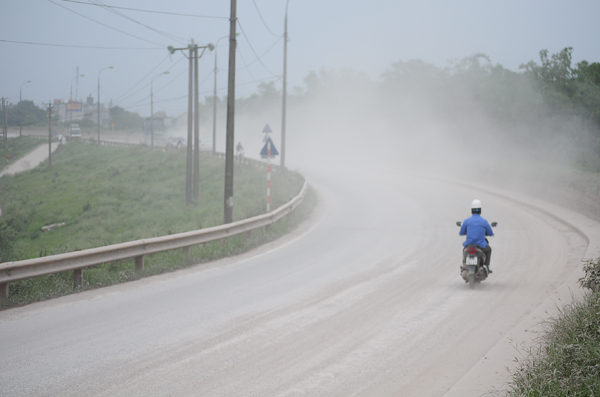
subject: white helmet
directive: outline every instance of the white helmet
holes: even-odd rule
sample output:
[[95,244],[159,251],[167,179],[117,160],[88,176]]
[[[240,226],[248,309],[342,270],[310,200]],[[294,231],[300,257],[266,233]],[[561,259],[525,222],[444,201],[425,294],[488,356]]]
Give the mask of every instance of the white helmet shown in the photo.
[[472,201],[471,205],[471,209],[481,209],[481,201],[477,199],[476,199]]

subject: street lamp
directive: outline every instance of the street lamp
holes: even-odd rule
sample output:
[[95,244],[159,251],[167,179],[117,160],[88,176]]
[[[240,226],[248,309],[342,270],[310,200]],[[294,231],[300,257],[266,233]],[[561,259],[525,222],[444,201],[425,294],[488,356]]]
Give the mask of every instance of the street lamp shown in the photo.
[[21,84],[20,89],[20,103],[22,100],[22,87],[23,85],[31,82],[31,80],[29,80]]
[[287,90],[286,92],[287,84],[287,51],[288,33],[287,29],[288,23],[288,10],[289,0],[287,0],[286,5],[285,17],[284,26],[284,53],[283,76],[282,111],[282,118],[281,141],[281,149],[280,166],[283,173],[287,172],[286,171],[285,164],[285,144],[286,122],[286,104]]
[[154,146],[153,141],[154,143],[154,132],[153,105],[153,82],[155,78],[159,77],[164,74],[168,74],[171,72],[167,71],[166,71],[162,73],[155,76],[151,79],[151,145],[152,149]]
[[[216,117],[217,107],[216,103],[217,93],[217,50],[219,42],[223,39],[230,36],[223,36],[216,42],[215,47],[215,54],[214,77],[214,84],[213,107],[213,143],[212,148],[213,156],[216,152]],[[240,33],[236,33],[236,37],[240,35]]]
[[84,77],[84,74],[80,74],[82,75],[78,75],[72,79],[70,87],[70,97],[69,104],[71,107],[70,112],[69,110],[70,119],[69,128],[72,123],[72,101],[73,103],[72,96],[72,82],[80,77]]
[[73,81],[79,78],[80,77],[84,77],[84,74],[80,74],[82,75],[79,75],[73,78],[71,82],[70,91],[70,101],[72,101],[72,85]]
[[[22,117],[21,115],[19,122],[19,135],[21,138],[22,134]],[[29,80],[21,84],[20,89],[20,103],[22,100],[22,87],[23,85],[31,82],[31,80]]]
[[100,143],[100,74],[103,70],[112,69],[113,69],[113,66],[109,66],[109,67],[102,69],[98,72],[98,110],[97,123],[97,127],[98,143]]

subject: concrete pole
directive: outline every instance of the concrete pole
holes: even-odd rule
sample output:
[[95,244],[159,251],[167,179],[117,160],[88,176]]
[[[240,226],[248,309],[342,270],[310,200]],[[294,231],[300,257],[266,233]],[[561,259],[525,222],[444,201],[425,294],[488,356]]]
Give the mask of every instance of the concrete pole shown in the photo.
[[154,115],[153,108],[153,79],[151,82],[151,127],[150,125],[151,131],[151,148],[154,148],[154,124],[153,113]]
[[199,83],[198,66],[199,60],[198,51],[198,47],[196,44],[194,47],[194,153],[193,176],[193,198],[197,203],[199,199],[199,161],[200,149],[199,126]]
[[286,4],[286,8],[284,26],[284,53],[283,76],[283,82],[282,105],[282,117],[281,140],[281,152],[280,162],[281,172],[284,173],[286,172],[285,164],[286,134],[286,111],[287,89],[287,54],[288,32],[287,28],[288,24],[288,16],[287,18],[289,0],[287,0]]
[[216,152],[216,126],[217,104],[217,70],[218,72],[217,65],[217,53],[218,41],[215,47],[214,75],[214,79],[213,102],[213,123],[212,146],[212,150],[213,156]]
[[227,100],[227,116],[226,139],[226,158],[224,206],[224,223],[231,223],[233,220],[233,200],[234,188],[233,184],[234,164],[234,128],[235,106],[235,80],[236,32],[237,14],[236,5],[236,0],[231,0],[230,32],[229,61],[228,95]]
[[53,108],[51,102],[49,101],[48,109],[49,115],[48,113],[49,123],[49,166],[51,166],[51,137],[52,109]]
[[187,148],[186,178],[186,204],[191,204],[192,200],[192,156],[193,134],[192,130],[193,122],[193,53],[194,55],[193,44],[189,46],[189,75],[188,98],[188,125]]

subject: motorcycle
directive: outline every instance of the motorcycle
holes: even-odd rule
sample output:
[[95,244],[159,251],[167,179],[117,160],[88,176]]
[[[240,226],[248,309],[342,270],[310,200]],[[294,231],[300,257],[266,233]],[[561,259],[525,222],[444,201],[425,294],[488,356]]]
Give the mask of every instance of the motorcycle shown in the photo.
[[[476,283],[479,283],[487,278],[489,274],[489,270],[485,265],[486,259],[486,255],[478,245],[472,244],[468,244],[463,249],[463,263],[461,267],[461,275],[465,282],[468,283],[471,289],[475,288]],[[463,226],[461,221],[455,223],[458,227]],[[492,228],[497,226],[497,222],[492,222],[491,224]],[[488,241],[486,237],[486,242]]]

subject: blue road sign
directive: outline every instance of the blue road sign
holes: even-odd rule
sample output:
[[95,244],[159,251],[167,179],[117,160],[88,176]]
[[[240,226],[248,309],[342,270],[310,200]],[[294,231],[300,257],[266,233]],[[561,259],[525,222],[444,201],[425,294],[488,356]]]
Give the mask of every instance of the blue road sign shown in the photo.
[[272,133],[272,131],[269,125],[267,124],[266,124],[263,130],[263,133]]
[[269,141],[271,144],[271,154],[270,158],[274,158],[279,154],[275,146],[270,138],[269,137],[265,144],[260,153],[262,159],[263,158],[267,158],[268,152],[268,147]]

